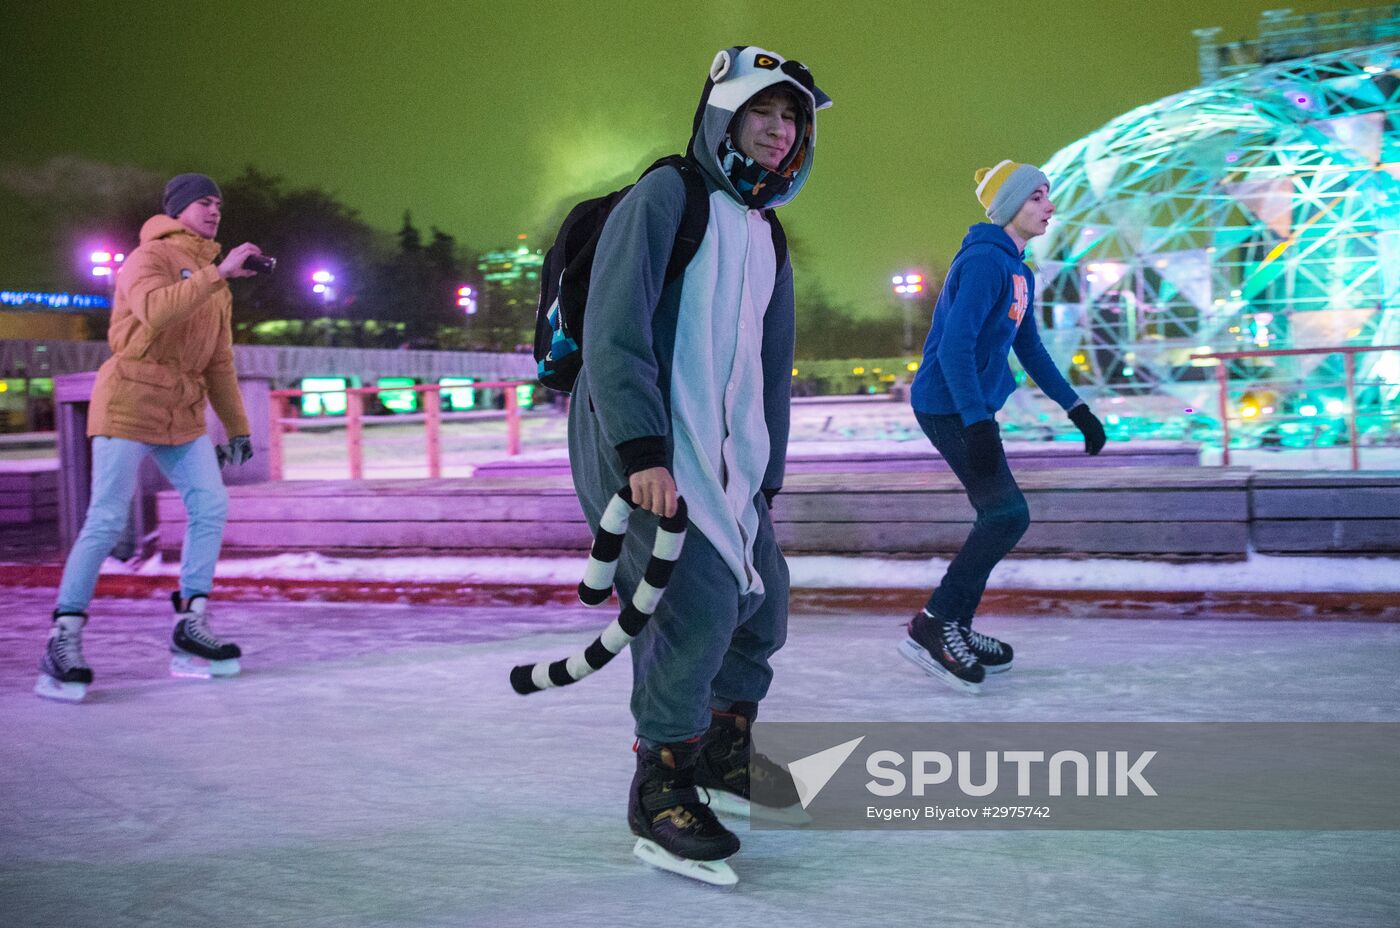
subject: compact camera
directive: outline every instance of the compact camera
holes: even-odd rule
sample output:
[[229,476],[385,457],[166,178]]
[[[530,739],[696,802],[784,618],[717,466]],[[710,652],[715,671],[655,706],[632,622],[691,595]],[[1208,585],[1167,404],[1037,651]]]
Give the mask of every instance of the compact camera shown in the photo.
[[275,269],[277,262],[277,258],[267,255],[249,255],[245,259],[242,265],[243,269],[253,271],[257,273],[272,273]]

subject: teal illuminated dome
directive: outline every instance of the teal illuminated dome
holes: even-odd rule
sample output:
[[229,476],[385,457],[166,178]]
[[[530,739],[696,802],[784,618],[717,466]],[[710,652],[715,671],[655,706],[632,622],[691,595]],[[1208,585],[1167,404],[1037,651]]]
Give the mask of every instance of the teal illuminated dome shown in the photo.
[[[1055,154],[1046,165],[1057,213],[1047,233],[1028,249],[1037,274],[1043,336],[1054,357],[1069,360],[1069,373],[1084,393],[1171,398],[1150,415],[1159,425],[1187,410],[1216,411],[1214,363],[1192,358],[1193,352],[1400,343],[1400,42],[1337,50],[1256,66],[1129,112]],[[1327,407],[1324,392],[1342,382],[1340,355],[1233,361],[1229,370],[1236,403],[1256,384],[1279,416]],[[1364,396],[1371,407],[1395,404],[1395,384],[1400,383],[1400,352],[1374,352],[1357,356],[1358,382],[1390,382]]]

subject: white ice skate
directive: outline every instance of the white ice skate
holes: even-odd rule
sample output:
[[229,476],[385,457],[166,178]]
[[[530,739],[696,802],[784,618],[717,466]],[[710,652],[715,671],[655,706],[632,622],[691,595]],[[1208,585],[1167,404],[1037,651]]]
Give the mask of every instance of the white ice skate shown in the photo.
[[701,800],[716,812],[743,818],[753,821],[761,821],[777,824],[798,826],[810,824],[812,820],[799,803],[780,808],[754,803],[735,793],[725,790],[696,787]]
[[55,700],[76,703],[84,700],[89,686],[85,683],[71,682],[61,682],[46,674],[41,674],[32,690],[35,694],[42,697]]
[[738,883],[738,876],[725,860],[705,861],[682,858],[667,851],[650,839],[638,837],[633,850],[634,855],[648,865],[714,886],[732,886]]
[[177,592],[171,596],[179,620],[172,632],[170,673],[175,676],[208,679],[214,677],[227,677],[237,675],[241,669],[239,661],[242,653],[236,644],[220,641],[208,626],[207,596],[195,596],[185,603]]
[[171,676],[187,678],[206,679],[235,676],[241,672],[241,666],[238,659],[220,660],[212,661],[192,654],[172,652],[170,670]]
[[87,618],[83,613],[55,614],[43,658],[40,662],[41,673],[33,690],[36,695],[50,699],[75,703],[83,700],[92,681],[92,671],[87,666],[82,653],[81,636]]

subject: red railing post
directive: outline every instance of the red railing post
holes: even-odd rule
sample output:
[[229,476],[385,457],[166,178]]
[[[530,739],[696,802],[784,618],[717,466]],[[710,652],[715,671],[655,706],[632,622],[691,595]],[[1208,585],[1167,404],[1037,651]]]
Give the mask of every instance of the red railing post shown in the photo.
[[504,386],[507,424],[507,450],[508,456],[516,456],[520,454],[520,414],[516,384],[507,382]]
[[1230,462],[1230,433],[1228,399],[1228,361],[1219,358],[1216,373],[1219,389],[1219,409],[1222,433],[1222,466],[1228,466]]
[[1344,356],[1348,412],[1348,418],[1351,453],[1351,467],[1353,471],[1359,470],[1359,437],[1355,383],[1355,352],[1346,352]]
[[269,471],[271,480],[283,480],[284,476],[283,420],[287,411],[287,400],[281,395],[273,394],[271,398],[269,433]]
[[346,394],[347,405],[346,414],[346,423],[350,479],[363,479],[363,394],[354,389],[347,389]]
[[426,433],[426,448],[429,479],[438,479],[441,475],[441,454],[440,431],[441,416],[440,387],[432,386],[423,390]]

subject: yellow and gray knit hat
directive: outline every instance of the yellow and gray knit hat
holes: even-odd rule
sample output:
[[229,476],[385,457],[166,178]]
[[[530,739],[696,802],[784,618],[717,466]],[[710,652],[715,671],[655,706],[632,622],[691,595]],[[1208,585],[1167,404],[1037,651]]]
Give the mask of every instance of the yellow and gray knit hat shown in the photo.
[[1042,185],[1049,186],[1049,181],[1045,174],[1033,165],[1017,163],[1009,160],[1004,160],[991,168],[982,168],[975,172],[977,198],[985,209],[989,221],[1002,227],[1010,222],[1037,188]]

